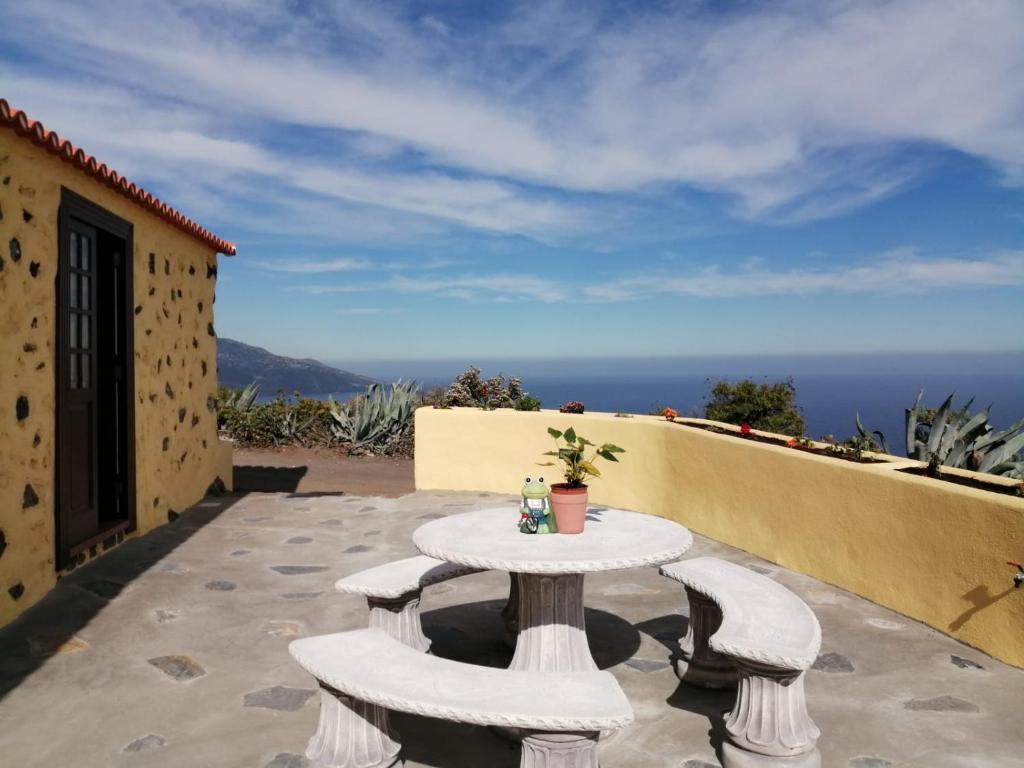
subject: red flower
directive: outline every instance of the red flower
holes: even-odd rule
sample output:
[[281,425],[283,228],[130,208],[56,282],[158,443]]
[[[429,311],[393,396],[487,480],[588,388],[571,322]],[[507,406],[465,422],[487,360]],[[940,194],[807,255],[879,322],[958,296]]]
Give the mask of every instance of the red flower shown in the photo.
[[667,420],[672,420],[678,416],[678,412],[674,409],[670,407],[665,407],[662,412],[662,416]]
[[747,423],[742,423],[740,430],[742,435],[751,435],[751,426]]
[[797,446],[799,441],[795,438],[791,438],[787,441],[787,445],[792,448],[798,447]]

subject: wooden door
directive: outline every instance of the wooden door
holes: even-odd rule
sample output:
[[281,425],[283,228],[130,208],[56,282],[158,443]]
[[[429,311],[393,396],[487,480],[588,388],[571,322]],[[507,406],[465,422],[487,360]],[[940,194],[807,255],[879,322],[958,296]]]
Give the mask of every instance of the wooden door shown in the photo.
[[98,424],[99,397],[96,366],[96,292],[97,252],[98,234],[96,228],[70,217],[62,235],[66,238],[59,270],[61,306],[58,314],[63,332],[58,344],[59,409],[58,422],[60,533],[64,549],[69,549],[99,533],[98,486]]
[[56,392],[57,396],[56,433],[56,557],[59,570],[72,563],[78,553],[135,526],[135,504],[133,335],[133,225],[69,190],[63,188],[60,213],[57,288]]

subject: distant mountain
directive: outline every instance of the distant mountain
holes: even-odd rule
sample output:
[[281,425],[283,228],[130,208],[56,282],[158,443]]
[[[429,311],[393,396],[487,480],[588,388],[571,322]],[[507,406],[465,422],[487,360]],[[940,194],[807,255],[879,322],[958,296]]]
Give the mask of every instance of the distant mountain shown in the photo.
[[217,359],[219,385],[238,388],[255,381],[259,384],[263,395],[274,395],[279,388],[289,395],[296,390],[305,395],[314,395],[338,392],[351,392],[361,390],[374,383],[373,379],[335,368],[311,359],[298,359],[275,355],[264,349],[225,338],[218,338]]

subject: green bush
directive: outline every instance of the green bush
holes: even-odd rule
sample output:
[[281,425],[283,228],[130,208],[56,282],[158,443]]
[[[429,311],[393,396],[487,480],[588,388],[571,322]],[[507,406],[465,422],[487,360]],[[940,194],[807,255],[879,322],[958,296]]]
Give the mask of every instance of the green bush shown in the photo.
[[[509,377],[506,385],[505,376],[500,374],[485,380],[481,377],[481,370],[473,366],[463,373],[458,375],[445,392],[440,405],[444,407],[478,407],[486,410],[502,408],[514,408],[520,400],[529,394],[522,389],[521,380],[515,377]],[[522,410],[533,410],[524,407]]]
[[528,394],[525,394],[515,402],[514,409],[520,411],[540,411],[542,404],[541,400]]
[[711,397],[705,408],[706,419],[738,425],[747,424],[754,429],[793,436],[802,436],[805,431],[805,423],[801,412],[795,403],[795,387],[792,379],[788,378],[783,381],[774,383],[757,383],[750,379],[744,379],[734,384],[724,379],[716,381],[711,388]]

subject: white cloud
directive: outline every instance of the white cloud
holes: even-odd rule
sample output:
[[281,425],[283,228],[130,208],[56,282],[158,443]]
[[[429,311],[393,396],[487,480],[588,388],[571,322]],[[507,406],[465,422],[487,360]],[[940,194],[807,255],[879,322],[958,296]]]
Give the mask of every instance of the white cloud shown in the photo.
[[375,266],[373,262],[367,259],[348,257],[341,257],[327,260],[293,259],[256,260],[251,262],[255,267],[269,271],[301,274],[343,272],[373,269]]
[[911,248],[898,248],[854,265],[773,269],[760,259],[750,260],[738,270],[728,271],[715,267],[690,272],[662,271],[643,276],[596,282],[573,281],[573,291],[567,290],[565,281],[553,276],[522,274],[468,274],[431,278],[397,274],[385,280],[352,281],[337,285],[306,285],[290,289],[313,294],[347,294],[380,292],[425,295],[476,302],[503,303],[522,300],[548,303],[572,301],[593,302],[629,302],[660,296],[678,296],[708,299],[731,299],[770,296],[802,296],[820,294],[863,294],[882,295],[917,294],[947,289],[965,290],[1024,285],[1024,251],[1009,251],[977,256],[922,256]]
[[336,314],[344,316],[373,316],[400,313],[406,311],[402,308],[392,307],[349,307],[336,310]]
[[[595,223],[549,191],[624,193],[683,185],[730,195],[740,216],[792,222],[832,216],[885,197],[919,174],[922,166],[898,161],[905,147],[925,145],[959,150],[992,163],[1010,184],[1024,179],[1024,8],[1018,0],[976,2],[801,0],[699,15],[691,10],[636,10],[607,23],[596,7],[546,3],[509,10],[509,19],[477,33],[456,34],[439,16],[408,19],[373,4],[349,2],[295,16],[284,3],[271,3],[254,16],[249,2],[210,4],[193,1],[136,7],[100,0],[87,7],[69,0],[39,0],[7,9],[7,35],[83,73],[83,81],[115,82],[208,119],[210,131],[139,129],[136,146],[208,163],[251,166],[304,190],[483,229],[540,235]],[[354,168],[346,157],[267,157],[250,138],[251,125],[334,132],[395,167]],[[430,18],[450,33],[423,35]]]

